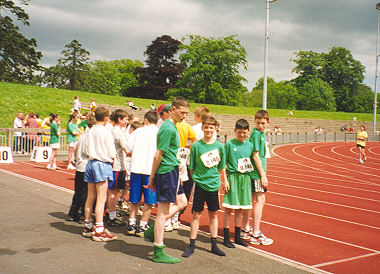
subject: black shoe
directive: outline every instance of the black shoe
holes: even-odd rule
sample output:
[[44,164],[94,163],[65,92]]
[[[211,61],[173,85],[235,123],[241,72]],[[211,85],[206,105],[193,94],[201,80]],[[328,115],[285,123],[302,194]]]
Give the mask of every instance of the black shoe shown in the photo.
[[78,222],[80,218],[78,217],[80,216],[76,216],[69,213],[65,218],[65,221],[72,222]]
[[121,226],[125,226],[126,224],[125,222],[120,219],[120,218],[117,217],[113,219],[108,219],[107,221],[107,225],[110,226],[116,227]]

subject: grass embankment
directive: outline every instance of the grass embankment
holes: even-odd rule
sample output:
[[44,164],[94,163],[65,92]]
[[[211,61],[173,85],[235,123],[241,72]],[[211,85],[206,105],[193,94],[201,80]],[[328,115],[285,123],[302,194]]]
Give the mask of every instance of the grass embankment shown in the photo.
[[[62,119],[63,125],[67,124],[69,110],[71,109],[74,96],[78,95],[81,102],[90,102],[91,98],[95,99],[97,103],[119,106],[126,106],[126,103],[129,98],[125,97],[105,95],[93,93],[40,87],[2,82],[0,82],[0,128],[8,128],[13,127],[13,122],[17,112],[20,111],[24,113],[34,112],[40,114],[42,118],[47,116],[51,113],[58,113]],[[356,116],[358,121],[372,121],[372,114],[362,113],[327,112],[294,110],[294,118],[316,119],[337,120],[352,120],[353,116]],[[246,107],[233,106],[211,105],[205,105],[214,113],[222,114],[245,115],[253,115],[258,109]],[[163,103],[168,103],[166,101],[147,99],[131,98],[136,105],[148,110],[153,101],[158,106]],[[270,117],[288,117],[288,110],[276,109],[269,109]],[[191,110],[202,104],[191,103]],[[376,121],[380,121],[379,114]]]

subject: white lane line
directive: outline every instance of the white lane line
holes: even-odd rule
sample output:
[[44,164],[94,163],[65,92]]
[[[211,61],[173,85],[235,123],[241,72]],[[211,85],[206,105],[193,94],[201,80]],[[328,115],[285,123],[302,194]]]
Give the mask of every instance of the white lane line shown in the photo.
[[367,227],[373,229],[380,230],[380,227],[377,227],[360,223],[355,222],[342,219],[319,214],[295,209],[277,205],[270,203],[266,203],[266,205],[283,209],[287,210],[301,213],[315,216],[319,217],[333,220],[337,221],[351,224],[359,226]]
[[[376,176],[378,177],[380,175],[376,175],[369,173],[360,172],[357,170],[355,170],[355,166],[356,168],[369,169],[377,171],[379,170],[378,168],[374,168],[358,163],[351,163],[349,164],[353,167],[350,169],[348,169],[344,167],[338,166],[336,167],[341,168],[347,170],[353,170],[360,173],[367,175]],[[312,151],[319,156],[322,157],[338,162],[342,162],[346,164],[347,166],[347,162],[340,160],[336,158],[329,157],[321,154],[316,151],[316,149],[323,147],[323,145],[319,145],[321,146],[316,146],[312,148]],[[330,151],[332,151],[332,149],[330,146]]]
[[[302,155],[296,152],[296,149],[301,147],[296,147],[298,148],[293,148],[293,152],[298,156],[308,160],[322,165],[329,166],[331,165],[324,162],[316,160],[313,159]],[[374,175],[369,173],[362,172],[355,170],[354,171],[360,174],[371,176],[378,178],[378,175]],[[333,166],[337,169],[340,169],[345,170],[351,172],[354,170],[348,168],[342,167],[338,165]],[[334,160],[336,159],[321,155],[320,156]],[[314,151],[315,146],[312,150],[315,154],[320,155]]]
[[297,229],[292,228],[280,225],[265,221],[262,221],[262,223],[265,223],[274,226],[297,232],[300,233],[318,238],[334,242],[354,247],[361,249],[367,250],[371,252],[380,252],[380,251],[353,244],[345,242],[327,237],[304,231]]
[[379,214],[380,212],[372,210],[355,207],[329,202],[318,200],[313,199],[309,198],[301,197],[298,196],[281,193],[271,191],[270,193],[273,194],[295,198],[301,199],[309,201],[311,201],[319,203],[327,204],[341,207],[353,209],[363,211],[369,212],[377,214]]
[[[337,187],[355,190],[367,192],[378,193],[380,193],[380,191],[377,191],[360,188],[344,186],[344,185],[331,184],[327,183],[312,181],[311,181],[300,179],[285,177],[283,177],[276,175],[269,174],[266,176],[271,177],[285,178],[288,181],[299,181],[312,184],[315,185],[324,185],[333,187]],[[305,177],[310,177],[327,180],[333,180],[344,183],[341,179],[335,179],[324,177],[307,175],[298,173],[294,173],[285,171],[280,171],[276,170],[276,173],[283,173],[300,176]],[[380,187],[380,185],[374,184],[375,186]],[[357,183],[360,184],[365,185],[362,183]]]
[[[340,174],[329,171],[322,170],[322,169],[310,166],[303,164],[301,164],[295,161],[290,160],[279,155],[274,152],[272,153],[276,155],[276,156],[284,160],[285,161],[304,167],[314,170],[318,171],[320,173],[324,173],[331,174],[336,176],[343,177],[347,182],[347,179],[351,179],[355,181],[355,183],[360,182],[367,184],[375,185],[379,185],[378,184],[372,183],[368,183],[367,181],[359,179],[345,175]],[[274,149],[276,149],[275,147]]]
[[376,147],[370,147],[368,150],[372,153],[376,155],[379,155],[380,157],[380,153],[373,152],[372,150],[375,148],[378,148]]
[[313,265],[313,267],[321,267],[330,265],[335,264],[342,263],[355,260],[369,257],[379,255],[380,253],[380,252],[374,252],[376,253],[371,253],[363,255],[352,257],[344,259],[333,261],[328,262],[319,264]]
[[[341,145],[339,146],[335,146],[331,148],[332,152],[340,156],[351,159],[355,161],[359,160],[358,159],[358,155],[360,154],[354,152],[353,149],[355,149],[355,147],[352,147],[348,150],[351,152],[356,154],[355,157],[353,157],[340,153],[336,152],[335,150],[336,148],[340,148],[343,146]],[[368,155],[367,156],[367,160],[368,158],[377,160],[379,159]],[[371,161],[371,163],[378,165],[380,164],[380,162],[376,162]],[[366,167],[368,166],[364,166],[360,164],[358,164],[364,167]]]
[[[57,172],[71,175],[75,177],[75,173],[70,173],[72,172],[65,171],[61,169],[58,169],[53,172]],[[44,168],[41,166],[36,164],[28,163],[30,162],[25,162],[25,164],[37,167]]]
[[[318,192],[325,193],[329,194],[342,196],[356,199],[360,199],[368,201],[376,202],[380,202],[380,200],[371,199],[367,198],[350,195],[346,194],[342,194],[340,193],[327,191],[314,189],[310,188],[297,186],[289,185],[281,183],[271,182],[271,184],[293,188],[303,189],[305,190]],[[287,178],[281,177],[280,178],[286,179]],[[278,177],[280,176],[276,176]]]
[[73,193],[75,192],[66,188],[62,187],[46,182],[36,179],[26,176],[15,173],[7,170],[1,169],[0,170],[2,172],[11,175],[37,183],[42,185],[46,186],[63,191],[69,193]]

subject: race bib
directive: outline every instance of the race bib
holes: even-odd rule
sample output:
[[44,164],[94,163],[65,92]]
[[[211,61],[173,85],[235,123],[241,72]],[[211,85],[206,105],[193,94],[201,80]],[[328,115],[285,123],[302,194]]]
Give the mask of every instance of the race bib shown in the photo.
[[186,164],[188,164],[189,161],[190,151],[188,148],[184,148],[183,147],[179,148],[179,149],[177,153],[177,158],[182,162]]
[[238,172],[243,173],[249,172],[254,170],[254,168],[252,164],[250,159],[248,158],[240,158],[242,159],[238,159],[237,167],[238,171]]
[[200,156],[201,160],[206,167],[211,168],[218,165],[221,159],[220,158],[219,152],[218,149],[215,149],[211,151],[203,154]]

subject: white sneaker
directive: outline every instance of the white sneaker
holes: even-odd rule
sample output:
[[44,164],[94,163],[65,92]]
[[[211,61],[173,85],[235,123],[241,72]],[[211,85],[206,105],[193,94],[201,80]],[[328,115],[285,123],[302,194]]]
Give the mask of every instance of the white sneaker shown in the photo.
[[51,165],[49,163],[46,168],[49,169],[51,169]]
[[359,160],[359,161],[362,165],[364,163],[362,159]]
[[169,223],[165,224],[164,231],[167,232],[173,231],[173,224],[172,226],[171,222],[167,222]]
[[258,245],[271,245],[273,242],[273,240],[269,238],[268,238],[260,231],[259,235],[257,236],[252,236],[249,243],[251,244]]
[[173,222],[172,225],[173,229],[175,230],[179,230],[180,228],[180,221],[177,220]]
[[70,163],[67,168],[68,169],[73,170],[77,168]]

